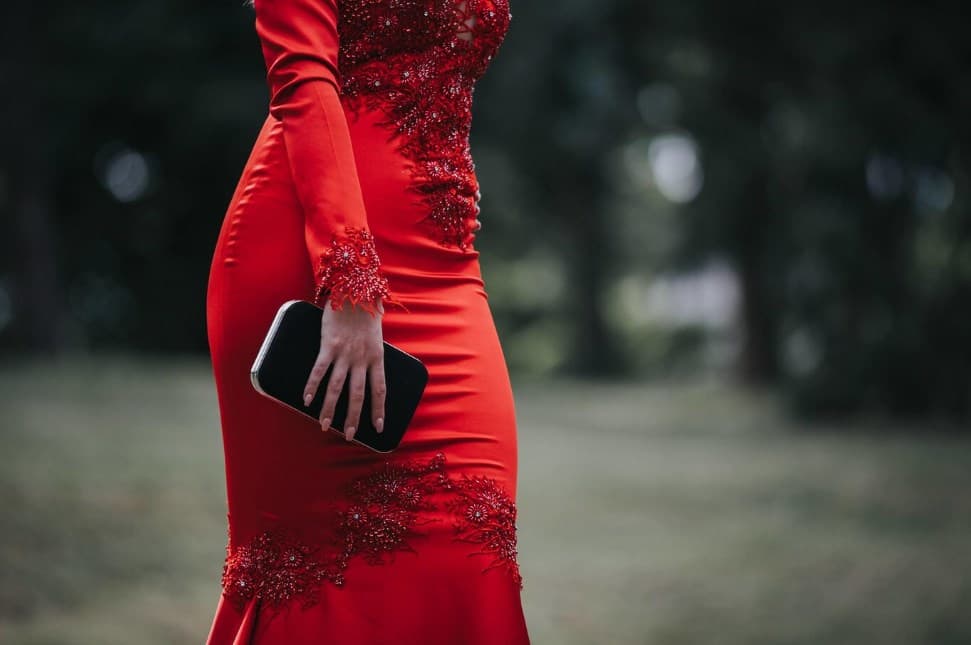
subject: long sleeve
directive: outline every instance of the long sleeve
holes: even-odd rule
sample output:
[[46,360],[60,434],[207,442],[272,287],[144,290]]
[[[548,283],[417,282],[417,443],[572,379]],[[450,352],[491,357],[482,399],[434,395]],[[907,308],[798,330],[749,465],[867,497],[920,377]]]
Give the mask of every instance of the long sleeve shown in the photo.
[[315,273],[315,302],[322,306],[329,300],[334,309],[340,309],[346,300],[375,314],[378,299],[393,303],[368,224],[348,126],[339,97],[340,77],[338,66],[338,0],[254,0],[255,23],[265,61],[270,95],[270,115],[282,122],[284,141],[298,198],[305,213],[305,242]]

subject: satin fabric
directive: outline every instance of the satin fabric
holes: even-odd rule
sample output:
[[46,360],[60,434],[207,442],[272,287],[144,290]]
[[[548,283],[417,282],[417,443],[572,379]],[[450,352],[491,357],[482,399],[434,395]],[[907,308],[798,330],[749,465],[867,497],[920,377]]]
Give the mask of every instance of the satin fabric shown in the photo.
[[356,172],[356,166],[346,120],[339,98],[340,91],[338,9],[336,0],[255,0],[255,24],[267,70],[267,82],[270,93],[269,115],[280,123],[284,154],[291,170],[291,183],[304,214],[305,245],[312,262],[316,262],[336,234],[341,236],[343,226],[367,228],[368,218]]
[[[212,259],[207,298],[208,338],[217,393],[225,457],[230,547],[249,544],[265,531],[283,528],[309,540],[335,520],[326,510],[341,500],[348,482],[373,473],[385,462],[426,461],[442,453],[450,477],[487,478],[515,500],[518,468],[514,399],[480,268],[478,250],[440,245],[419,226],[428,209],[409,189],[412,179],[409,162],[396,150],[379,110],[345,110],[337,96],[333,66],[314,64],[300,72],[318,79],[287,89],[288,71],[270,83],[274,98],[225,215]],[[279,305],[290,298],[312,299],[315,288],[315,260],[340,221],[369,227],[381,260],[381,269],[401,307],[388,306],[382,322],[384,338],[424,361],[430,373],[425,393],[400,448],[390,456],[373,453],[259,395],[249,381],[249,368]],[[341,586],[323,584],[308,607],[302,595],[280,608],[254,596],[242,608],[220,597],[207,645],[299,645],[305,643],[514,645],[528,642],[518,583],[479,546],[458,540],[444,504],[422,514],[421,525],[402,550],[379,565],[358,557],[350,561]],[[302,45],[335,55],[336,41],[297,39],[267,53],[271,81],[274,61],[290,56],[299,62]],[[306,9],[311,3],[290,0],[279,5]]]

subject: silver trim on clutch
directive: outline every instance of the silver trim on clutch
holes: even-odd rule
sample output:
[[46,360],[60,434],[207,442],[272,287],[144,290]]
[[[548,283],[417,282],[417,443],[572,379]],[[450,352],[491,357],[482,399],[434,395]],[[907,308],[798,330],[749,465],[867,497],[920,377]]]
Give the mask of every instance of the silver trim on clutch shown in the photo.
[[[258,373],[267,352],[275,334],[288,308],[301,300],[294,299],[285,302],[280,306],[266,334],[252,366],[250,373],[251,382],[254,388],[263,395],[268,395],[262,388],[259,382]],[[312,418],[304,412],[304,416]]]

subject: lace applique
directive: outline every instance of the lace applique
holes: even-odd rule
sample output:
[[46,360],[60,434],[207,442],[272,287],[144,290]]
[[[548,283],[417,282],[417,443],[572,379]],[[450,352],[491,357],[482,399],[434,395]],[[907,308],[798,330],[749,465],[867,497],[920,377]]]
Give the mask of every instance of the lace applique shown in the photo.
[[343,570],[352,556],[359,555],[372,564],[382,564],[392,559],[395,552],[401,550],[413,551],[406,538],[414,532],[414,528],[424,522],[419,519],[418,511],[433,510],[427,498],[437,488],[448,480],[443,471],[445,457],[439,453],[424,466],[411,462],[403,464],[386,463],[373,474],[354,480],[346,491],[351,504],[345,511],[339,513],[338,530],[344,547],[337,562]]
[[346,300],[374,314],[377,312],[377,300],[381,299],[386,303],[402,304],[390,296],[387,278],[381,274],[379,257],[376,251],[373,236],[363,228],[346,227],[343,236],[334,235],[330,246],[324,250],[319,260],[314,301],[320,307],[329,300],[334,310],[342,309]]
[[516,521],[517,511],[513,501],[493,480],[483,477],[468,478],[458,487],[459,497],[451,502],[450,506],[458,518],[455,523],[455,529],[459,540],[481,545],[481,549],[471,555],[484,555],[492,557],[492,561],[484,570],[505,566],[517,584],[522,586],[522,578],[518,565],[517,532]]
[[[398,551],[415,551],[409,539],[421,534],[417,527],[433,521],[428,515],[443,510],[453,514],[456,540],[481,545],[471,556],[489,555],[493,560],[483,571],[505,566],[516,584],[523,587],[517,561],[515,504],[493,479],[481,477],[452,480],[445,471],[445,455],[438,453],[426,462],[385,463],[374,472],[351,481],[345,489],[347,505],[335,511],[333,528],[324,528],[319,539],[311,542],[284,528],[269,529],[245,544],[233,545],[230,538],[222,576],[222,586],[227,597],[239,610],[254,596],[273,606],[279,606],[293,599],[300,599],[305,607],[317,603],[317,592],[323,584],[343,585],[345,570],[356,556],[373,565],[390,564]],[[447,496],[443,504],[433,503],[433,495],[438,491]]]
[[342,97],[353,112],[362,105],[384,111],[388,118],[384,123],[398,136],[399,150],[412,164],[413,189],[430,209],[425,219],[442,245],[452,244],[464,249],[471,245],[479,228],[479,190],[469,146],[473,88],[502,42],[510,20],[508,0],[397,0],[393,3],[352,0],[341,4],[341,39],[339,64],[342,78]]
[[248,544],[229,549],[223,569],[222,583],[226,596],[241,610],[247,601],[256,596],[272,605],[279,605],[294,597],[306,596],[309,600],[313,598],[312,591],[326,580],[338,585],[342,583],[340,571],[329,567],[316,559],[317,550],[285,533],[267,531]]

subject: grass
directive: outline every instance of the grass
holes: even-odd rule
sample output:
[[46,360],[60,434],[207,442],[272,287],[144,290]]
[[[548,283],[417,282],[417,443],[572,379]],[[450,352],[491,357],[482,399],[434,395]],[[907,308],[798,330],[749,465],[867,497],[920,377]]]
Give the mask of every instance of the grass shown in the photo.
[[[520,429],[520,546],[527,619],[535,644],[615,644],[816,645],[820,644],[943,645],[971,643],[971,438],[923,432],[845,432],[846,427],[798,428],[780,414],[771,396],[746,393],[715,383],[664,385],[515,382]],[[113,357],[5,364],[0,370],[0,500],[5,508],[0,541],[0,642],[24,645],[198,643],[205,638],[215,606],[225,544],[225,505],[218,413],[208,362],[195,358],[157,360]]]

